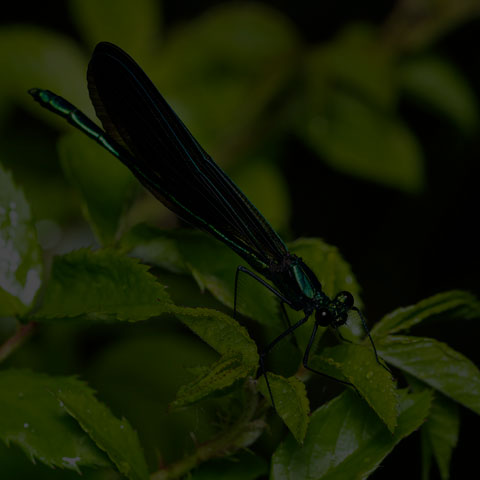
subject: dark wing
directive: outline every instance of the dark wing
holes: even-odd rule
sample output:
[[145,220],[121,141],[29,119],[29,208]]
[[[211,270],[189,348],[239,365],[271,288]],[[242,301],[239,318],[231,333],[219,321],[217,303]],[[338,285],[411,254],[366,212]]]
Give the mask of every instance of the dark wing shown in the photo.
[[113,44],[102,42],[97,45],[88,68],[88,84],[90,96],[98,117],[109,135],[132,153],[135,165],[127,165],[144,185],[169,208],[190,223],[212,234],[227,244],[258,270],[262,271],[272,263],[279,263],[288,251],[285,244],[255,207],[203,149],[161,95],[148,77],[129,55]]

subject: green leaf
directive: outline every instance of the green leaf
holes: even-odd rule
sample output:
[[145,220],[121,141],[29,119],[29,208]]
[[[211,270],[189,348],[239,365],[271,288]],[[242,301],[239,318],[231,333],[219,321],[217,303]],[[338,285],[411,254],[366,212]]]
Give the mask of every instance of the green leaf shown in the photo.
[[70,415],[75,418],[83,429],[101,450],[105,451],[120,472],[131,480],[146,480],[150,477],[144,456],[136,433],[132,428],[127,420],[123,418],[120,420],[113,416],[109,409],[95,398],[94,393],[86,384],[75,379],[68,379],[53,392],[55,396]]
[[95,445],[66,411],[64,405],[51,393],[61,388],[68,388],[71,383],[79,382],[70,378],[53,377],[28,371],[10,370],[0,371],[0,438],[8,445],[13,443],[19,446],[33,462],[37,460],[51,467],[56,467],[74,470],[80,473],[80,467],[89,466],[105,467],[111,465],[103,454],[98,450]]
[[324,161],[333,168],[345,173],[409,193],[418,193],[424,187],[424,172],[423,159],[419,144],[407,126],[392,114],[388,114],[358,99],[354,95],[339,91],[335,91],[330,94],[322,112],[315,112],[306,118],[307,124],[303,126],[303,133],[312,148],[321,155]]
[[252,370],[258,365],[258,356],[256,344],[250,337],[246,329],[230,317],[218,311],[202,308],[173,307],[171,311],[186,325],[209,345],[222,355],[231,355],[233,352],[241,355],[245,364],[249,364]]
[[373,411],[351,391],[347,391],[316,410],[311,417],[309,428],[303,445],[299,446],[291,435],[280,445],[273,456],[270,479],[275,480],[315,480],[320,479],[337,480],[350,479],[354,480],[367,478],[399,441],[410,434],[420,426],[427,416],[432,396],[428,391],[418,394],[404,395],[400,403],[398,425],[393,436]]
[[42,280],[43,268],[42,257],[31,215],[30,208],[21,189],[16,186],[10,173],[0,168],[0,316],[10,316],[23,314],[31,307]]
[[100,243],[106,245],[113,244],[124,212],[129,200],[131,200],[134,182],[132,174],[122,163],[94,142],[79,133],[75,132],[63,137],[58,143],[59,153],[63,168],[69,180],[81,194],[84,204],[84,214],[91,225]]
[[[217,240],[202,232],[190,230],[163,231],[157,229],[140,226],[128,233],[123,244],[128,248],[134,247],[131,251],[131,255],[138,255],[142,260],[168,269],[176,273],[189,272],[202,290],[207,289],[217,300],[233,309],[235,275],[237,267],[246,263],[230,249]],[[239,294],[237,298],[237,307],[238,311],[264,324],[279,324],[278,304],[272,294],[264,287],[257,282],[244,275],[240,275],[239,284]]]
[[191,473],[189,479],[194,480],[255,480],[268,474],[268,464],[264,459],[249,452],[245,452],[233,458],[232,457],[210,461],[202,465]]
[[394,380],[390,374],[376,362],[374,353],[370,345],[343,344],[335,347],[324,349],[321,354],[313,357],[310,364],[313,368],[340,379],[348,381],[353,384],[361,395],[375,411],[391,432],[394,432],[397,425],[398,407],[398,401],[396,393]]
[[369,25],[363,24],[351,24],[345,28],[330,42],[315,48],[309,53],[306,63],[306,98],[317,111],[321,113],[325,101],[331,93],[332,87],[345,89],[357,95],[382,109],[391,109],[395,102],[397,95],[397,91],[393,68],[394,57],[391,53],[378,38],[378,32]]
[[243,378],[252,373],[252,365],[244,363],[242,355],[237,352],[231,352],[222,356],[217,362],[212,365],[201,375],[197,379],[190,383],[181,387],[174,402],[169,406],[174,409],[192,404],[204,398],[214,392],[225,389],[235,383],[239,378]]
[[[277,412],[287,426],[297,442],[301,444],[304,440],[306,434],[309,421],[310,406],[304,383],[295,377],[286,378],[272,373],[268,373],[268,378],[275,404]],[[271,405],[271,398],[263,375],[259,380],[258,388]]]
[[15,25],[2,28],[0,32],[0,50],[2,58],[2,69],[9,74],[0,77],[0,86],[4,95],[8,94],[9,99],[13,98],[20,102],[24,108],[37,115],[42,116],[47,121],[63,129],[71,128],[64,120],[43,109],[33,101],[27,91],[32,87],[47,88],[68,99],[91,117],[94,113],[93,108],[89,100],[85,77],[87,58],[75,42],[71,38],[36,27]]
[[60,319],[78,317],[97,319],[113,319],[135,321],[143,320],[166,311],[170,311],[171,301],[163,286],[156,281],[155,277],[148,272],[148,267],[140,264],[135,260],[110,250],[93,251],[86,249],[81,249],[62,256],[55,257],[53,263],[51,277],[46,289],[42,305],[33,317],[39,321],[47,319]]
[[408,329],[431,317],[440,316],[450,318],[454,320],[480,317],[480,303],[476,297],[468,292],[455,290],[434,295],[423,300],[414,305],[397,309],[383,317],[374,327],[371,331],[372,336],[380,336],[394,333]]
[[434,339],[406,336],[388,336],[380,339],[376,344],[378,353],[391,364],[420,380],[480,415],[480,371],[471,361],[445,344]]
[[478,104],[475,94],[467,81],[454,66],[441,58],[430,56],[410,58],[399,67],[398,78],[401,87],[418,102],[423,103],[440,113],[450,118],[455,125],[467,132],[472,131],[478,120]]
[[290,213],[290,202],[287,183],[277,167],[273,163],[265,161],[261,158],[254,157],[250,162],[242,162],[232,173],[232,178],[242,191],[276,230],[284,230],[289,227]]
[[[259,116],[264,112],[268,104],[283,87],[290,77],[297,60],[299,42],[293,24],[276,10],[255,2],[239,4],[229,2],[219,4],[193,20],[171,31],[158,62],[145,69],[158,85],[162,85],[162,92],[197,139],[215,159],[219,150],[223,153],[217,159],[238,155],[238,137],[255,130]],[[196,54],[192,55],[192,45],[195,45]]]
[[91,0],[71,0],[69,4],[72,12],[72,18],[77,25],[79,31],[87,41],[91,49],[100,41],[107,40],[126,49],[131,56],[137,59],[147,52],[158,35],[161,17],[157,2],[150,0],[138,0],[134,3],[128,0],[105,0],[98,2]]
[[449,480],[450,463],[453,450],[456,446],[458,441],[460,422],[459,412],[457,404],[441,395],[436,395],[432,404],[430,414],[425,424],[422,429],[422,434],[426,436],[440,471],[442,480]]

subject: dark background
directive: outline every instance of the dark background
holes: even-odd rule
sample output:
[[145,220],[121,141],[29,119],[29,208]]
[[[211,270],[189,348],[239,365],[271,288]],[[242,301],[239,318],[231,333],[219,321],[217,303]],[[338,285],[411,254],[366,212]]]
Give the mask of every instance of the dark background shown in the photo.
[[[367,316],[374,321],[399,306],[408,305],[437,292],[453,289],[465,289],[479,295],[478,182],[480,145],[479,124],[467,134],[445,117],[400,93],[397,114],[410,126],[422,149],[426,181],[422,192],[410,194],[340,172],[320,161],[319,156],[294,134],[286,134],[277,161],[286,179],[291,200],[290,237],[317,236],[338,247],[353,268],[362,287]],[[363,21],[381,27],[387,23],[397,2],[376,1],[367,3],[351,1],[311,2],[298,0],[294,2],[280,1],[263,2],[283,12],[295,25],[303,41],[312,45],[328,42],[348,23]],[[420,55],[424,49],[447,60],[467,81],[477,100],[480,96],[480,66],[477,53],[480,37],[480,20],[473,14],[446,29],[427,45],[414,51],[412,55]],[[2,12],[2,24],[28,23],[42,26],[81,40],[64,1],[49,2],[15,2],[10,4],[8,12]],[[479,328],[474,321],[459,321],[436,324],[434,334],[429,329],[427,334],[444,341],[470,358],[477,364],[480,359],[478,347]],[[371,478],[420,478],[420,441],[418,436],[400,445]],[[479,425],[478,418],[463,408],[460,441],[453,455],[451,478],[464,478],[466,472],[475,471],[476,442],[472,441]],[[13,108],[3,120],[1,139],[9,152],[20,152],[25,146],[14,146],[8,132],[44,128],[44,133],[49,139],[46,143],[52,150],[57,133],[54,129],[38,126],[38,122],[22,108]],[[163,6],[163,21],[167,32],[170,27],[197,17],[213,5],[226,2],[165,2]]]

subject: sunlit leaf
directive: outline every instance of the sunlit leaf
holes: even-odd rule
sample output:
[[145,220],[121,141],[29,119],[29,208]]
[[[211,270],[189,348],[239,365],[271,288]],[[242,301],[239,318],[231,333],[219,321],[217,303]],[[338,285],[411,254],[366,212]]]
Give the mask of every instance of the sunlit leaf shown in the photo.
[[21,189],[16,186],[10,173],[0,168],[0,316],[19,315],[24,313],[32,306],[35,296],[41,285],[43,270],[43,265],[41,253],[29,206]]

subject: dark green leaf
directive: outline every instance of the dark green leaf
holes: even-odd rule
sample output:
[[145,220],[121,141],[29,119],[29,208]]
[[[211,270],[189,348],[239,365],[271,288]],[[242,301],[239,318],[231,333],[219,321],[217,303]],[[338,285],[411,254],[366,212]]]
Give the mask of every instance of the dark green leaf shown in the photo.
[[391,364],[420,380],[477,413],[480,413],[480,371],[471,361],[445,344],[434,339],[405,336],[387,336],[379,340],[376,345],[379,354]]
[[422,434],[426,435],[440,472],[442,480],[449,480],[450,463],[453,450],[457,445],[460,423],[459,412],[457,404],[441,395],[436,395],[433,402],[430,414],[422,430]]
[[[373,350],[370,345],[343,344],[335,347],[324,349],[321,354],[313,357],[309,364],[314,368],[344,380],[348,381],[354,385],[362,396],[375,411],[391,432],[394,432],[397,424],[398,409],[398,401],[392,376],[376,362]],[[340,373],[335,375],[335,369]]]
[[107,40],[116,44],[127,50],[129,54],[138,59],[150,49],[152,43],[158,35],[161,18],[157,3],[153,0],[136,0],[134,3],[128,0],[104,0],[100,2],[92,0],[73,0],[69,2],[72,12],[72,17],[78,27],[80,32],[88,42],[89,46],[93,48],[99,41]]
[[191,480],[255,480],[267,474],[268,470],[267,462],[260,457],[256,456],[249,452],[245,452],[233,458],[231,457],[224,459],[214,460],[202,465],[197,469],[193,471],[189,478]]
[[291,435],[277,449],[272,459],[271,480],[315,480],[319,479],[338,480],[358,480],[367,478],[399,441],[410,434],[420,426],[427,416],[431,400],[431,394],[427,391],[422,393],[402,396],[399,409],[398,425],[393,436],[373,411],[351,391],[347,391],[314,412],[311,418],[309,428],[303,446],[299,446]]
[[67,412],[63,404],[52,393],[63,388],[68,388],[70,384],[79,382],[70,378],[52,377],[27,371],[7,370],[0,373],[0,437],[7,445],[13,443],[19,446],[29,457],[34,462],[38,460],[51,467],[56,467],[74,470],[80,473],[80,467],[89,466],[109,466],[110,464],[104,455],[94,444]]
[[[298,443],[302,444],[306,434],[309,421],[310,406],[304,383],[295,377],[286,378],[272,373],[268,373],[268,377],[277,412],[287,426]],[[271,398],[263,375],[259,380],[258,388],[271,405]]]
[[147,480],[149,475],[144,456],[136,433],[125,418],[120,420],[113,416],[109,409],[95,398],[94,393],[85,383],[70,378],[56,388],[53,393],[60,403],[71,416],[76,419],[82,428],[101,450],[105,451],[120,472],[131,480]]
[[63,168],[69,180],[80,192],[84,205],[84,214],[91,225],[100,243],[104,245],[108,245],[114,242],[127,202],[132,198],[133,182],[133,177],[127,168],[118,160],[94,142],[79,133],[75,132],[62,138],[59,143],[59,154]]
[[313,149],[318,152],[331,167],[351,175],[410,193],[417,193],[422,190],[424,183],[424,170],[422,153],[419,144],[409,128],[392,114],[388,114],[360,100],[353,95],[338,91],[330,94],[322,112],[316,112],[307,118],[308,124],[303,127],[304,134]]
[[454,320],[480,317],[480,303],[475,296],[467,292],[454,290],[434,295],[421,301],[414,305],[397,309],[383,317],[374,327],[371,332],[372,336],[380,336],[394,333],[408,329],[431,317],[440,316],[450,318]]
[[368,25],[352,24],[343,29],[330,43],[314,48],[307,58],[306,99],[314,102],[309,104],[320,113],[323,109],[324,103],[330,93],[333,85],[357,94],[362,98],[385,110],[391,109],[395,102],[397,94],[394,79],[393,62],[394,58],[378,39],[378,32]]
[[453,65],[438,57],[425,56],[410,58],[400,66],[398,78],[401,87],[418,102],[423,103],[451,119],[453,124],[466,131],[471,131],[478,120],[478,103],[473,90],[461,73]]
[[31,217],[30,208],[21,189],[16,186],[10,173],[5,171],[0,166],[0,316],[20,315],[26,312],[32,305],[36,294],[41,285],[43,270],[42,256],[37,240],[36,231]]
[[110,250],[91,251],[85,248],[54,258],[51,275],[41,307],[34,315],[37,320],[47,319],[79,317],[98,319],[112,319],[135,321],[143,320],[169,310],[172,304],[163,286],[156,281],[155,277],[148,272],[148,267],[140,264],[135,260]]

